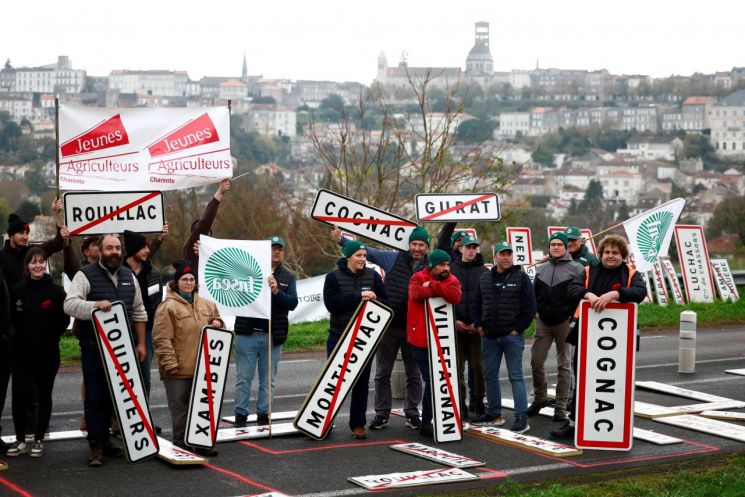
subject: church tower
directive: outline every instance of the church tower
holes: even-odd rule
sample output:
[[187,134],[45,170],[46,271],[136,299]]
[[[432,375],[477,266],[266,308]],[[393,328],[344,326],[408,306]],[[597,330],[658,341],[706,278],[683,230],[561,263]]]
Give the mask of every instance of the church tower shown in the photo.
[[487,74],[493,73],[493,61],[489,45],[489,22],[475,22],[475,35],[474,46],[470,51],[466,59],[466,75],[471,76]]
[[378,58],[377,67],[377,72],[376,81],[381,84],[385,84],[386,80],[388,66],[387,59],[383,51],[382,50]]
[[241,79],[242,81],[246,81],[248,76],[247,66],[247,62],[245,53],[244,53],[242,69],[242,74]]

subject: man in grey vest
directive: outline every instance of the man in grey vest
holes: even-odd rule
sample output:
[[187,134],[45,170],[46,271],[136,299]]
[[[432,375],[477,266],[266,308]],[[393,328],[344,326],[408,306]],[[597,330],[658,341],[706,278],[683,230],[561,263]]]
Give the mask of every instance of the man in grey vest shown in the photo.
[[[406,425],[415,430],[421,429],[421,421],[418,406],[422,398],[423,390],[421,374],[411,352],[411,346],[407,343],[406,326],[409,281],[414,272],[424,267],[429,250],[430,236],[424,228],[417,226],[409,236],[409,251],[392,250],[386,251],[367,247],[367,260],[381,267],[385,273],[384,283],[391,307],[394,311],[394,318],[382,339],[376,353],[375,396],[375,407],[376,415],[368,427],[372,430],[379,430],[387,426],[392,405],[391,375],[397,354],[400,348],[404,365],[406,380],[406,391],[404,405],[404,413],[406,420]],[[351,241],[342,237],[341,230],[335,227],[331,234],[343,247]]]
[[91,319],[91,313],[96,309],[109,312],[114,301],[123,301],[135,334],[134,339],[138,361],[142,362],[147,356],[145,341],[147,314],[137,280],[130,269],[122,266],[122,252],[121,243],[117,235],[109,234],[102,237],[99,262],[85,266],[75,275],[64,303],[65,313],[77,319],[79,323],[78,335],[81,351],[81,363],[85,388],[84,410],[88,431],[89,450],[88,463],[90,467],[100,467],[103,463],[103,456],[118,456],[122,454],[122,449],[113,445],[109,439],[109,428],[113,410],[113,405],[102,360],[99,352]]

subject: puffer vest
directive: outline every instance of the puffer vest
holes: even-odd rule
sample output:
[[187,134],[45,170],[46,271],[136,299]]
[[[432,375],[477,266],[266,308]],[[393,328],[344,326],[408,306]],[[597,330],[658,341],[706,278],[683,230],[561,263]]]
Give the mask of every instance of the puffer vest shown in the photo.
[[[367,290],[374,291],[375,275],[375,271],[367,267],[359,273],[353,273],[349,270],[338,268],[333,271],[339,288],[340,293],[347,294],[347,293],[360,292]],[[332,313],[330,319],[330,331],[338,333],[342,333],[352,317],[356,309],[338,313]]]
[[[99,263],[85,265],[81,270],[90,283],[90,290],[87,296],[87,301],[97,301],[106,300],[110,302],[122,301],[125,306],[130,332],[134,340],[134,333],[131,321],[135,292],[134,273],[128,268],[122,265],[118,271],[118,283],[117,288]],[[78,340],[94,340],[95,337],[92,320],[81,321],[77,320],[79,324],[78,335]]]
[[482,298],[482,326],[486,337],[493,338],[507,335],[516,327],[520,317],[521,309],[521,297],[523,278],[519,267],[513,266],[506,275],[505,280],[500,284],[495,282],[496,270],[494,269],[482,274],[479,282]]

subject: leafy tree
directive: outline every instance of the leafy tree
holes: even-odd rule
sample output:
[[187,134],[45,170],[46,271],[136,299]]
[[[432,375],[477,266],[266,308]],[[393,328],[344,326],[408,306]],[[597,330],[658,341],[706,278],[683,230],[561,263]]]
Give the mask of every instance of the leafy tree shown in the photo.
[[553,167],[554,163],[554,155],[555,151],[547,146],[542,145],[538,145],[531,154],[531,157],[533,161],[542,165],[546,167]]
[[275,98],[271,96],[259,96],[252,99],[252,103],[259,104],[275,104],[277,103]]
[[745,197],[734,195],[723,200],[716,208],[708,225],[707,231],[707,235],[711,238],[719,236],[725,233],[730,234],[737,235],[741,242],[745,245]]
[[28,222],[32,222],[36,216],[41,214],[41,210],[38,204],[32,201],[27,199],[20,204],[15,211],[17,215]]
[[468,143],[479,143],[490,140],[492,138],[495,125],[493,121],[486,119],[469,119],[462,122],[458,127],[456,137],[459,142]]

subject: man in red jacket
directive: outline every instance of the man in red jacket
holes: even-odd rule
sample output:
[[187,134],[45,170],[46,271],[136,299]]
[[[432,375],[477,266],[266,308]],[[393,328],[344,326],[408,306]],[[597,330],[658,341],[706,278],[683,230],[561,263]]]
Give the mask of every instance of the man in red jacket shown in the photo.
[[412,348],[412,354],[420,369],[425,386],[422,402],[422,424],[420,430],[421,434],[429,437],[433,436],[432,420],[431,383],[427,347],[425,300],[434,297],[442,297],[449,303],[454,305],[459,303],[461,298],[461,284],[450,272],[451,257],[447,252],[437,249],[430,253],[427,267],[415,273],[412,277],[409,284],[407,318],[407,339]]

